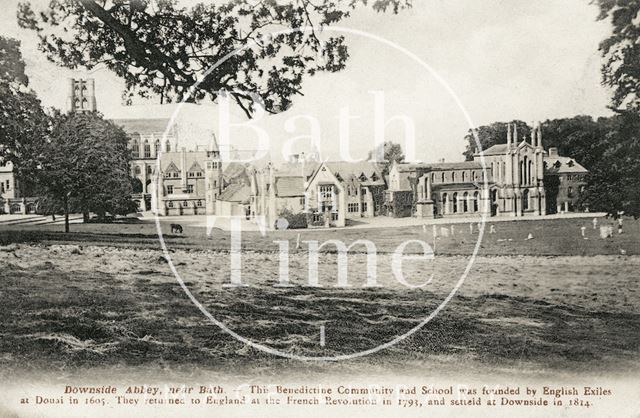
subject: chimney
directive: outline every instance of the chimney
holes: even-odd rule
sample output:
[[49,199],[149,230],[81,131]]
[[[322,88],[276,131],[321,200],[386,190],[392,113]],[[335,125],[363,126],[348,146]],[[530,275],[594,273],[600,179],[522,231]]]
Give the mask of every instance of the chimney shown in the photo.
[[514,145],[517,145],[518,143],[518,139],[517,126],[515,122],[514,121],[513,128],[513,141]]
[[187,186],[187,170],[186,163],[187,165],[186,158],[186,148],[182,146],[181,153],[181,184],[183,192],[186,192]]
[[509,122],[508,126],[507,139],[507,144],[510,148],[511,145],[512,139],[512,132],[511,125]]
[[557,147],[550,147],[548,153],[549,151],[549,157],[558,157],[558,151]]

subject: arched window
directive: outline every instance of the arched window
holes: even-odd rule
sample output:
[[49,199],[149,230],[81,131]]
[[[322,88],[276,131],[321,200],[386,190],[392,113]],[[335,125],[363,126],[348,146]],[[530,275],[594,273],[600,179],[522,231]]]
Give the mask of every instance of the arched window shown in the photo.
[[528,189],[526,189],[523,191],[522,198],[522,206],[523,210],[528,210],[529,208],[529,193]]
[[140,149],[139,144],[137,140],[134,140],[132,144],[132,158],[134,158],[135,159],[140,157]]
[[464,212],[468,212],[468,193],[466,192],[464,192],[463,197],[463,204],[462,211]]
[[147,140],[145,140],[144,145],[144,158],[151,158],[151,147]]
[[160,139],[156,140],[155,145],[155,155],[157,156],[160,151],[160,140],[158,140]]
[[442,212],[443,214],[447,214],[448,212],[448,197],[447,193],[443,193],[442,196]]
[[171,145],[169,140],[167,140],[165,146],[166,144],[166,152],[170,152],[171,150]]
[[534,184],[535,180],[535,173],[533,173],[533,162],[531,161],[529,161],[529,169],[528,167],[529,175],[529,184]]
[[452,182],[455,183],[456,181],[456,175],[455,171],[453,171],[451,176],[452,178]]
[[457,213],[458,211],[458,196],[457,192],[453,194],[452,199],[453,209],[453,213]]
[[443,171],[441,174],[441,182],[443,182],[444,184],[445,180],[445,174]]
[[465,182],[465,174],[467,174],[463,171],[461,174],[462,179],[460,180],[463,182]]
[[475,191],[473,197],[473,210],[474,212],[478,212],[479,208],[478,203],[479,205],[479,192]]

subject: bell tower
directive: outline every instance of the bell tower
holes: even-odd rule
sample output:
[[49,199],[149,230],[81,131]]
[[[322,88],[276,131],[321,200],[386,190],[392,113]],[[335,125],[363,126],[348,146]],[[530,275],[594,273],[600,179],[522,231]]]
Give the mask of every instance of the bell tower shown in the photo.
[[68,78],[67,110],[68,112],[83,113],[95,112],[97,109],[95,95],[95,82],[93,78],[85,79],[80,79]]

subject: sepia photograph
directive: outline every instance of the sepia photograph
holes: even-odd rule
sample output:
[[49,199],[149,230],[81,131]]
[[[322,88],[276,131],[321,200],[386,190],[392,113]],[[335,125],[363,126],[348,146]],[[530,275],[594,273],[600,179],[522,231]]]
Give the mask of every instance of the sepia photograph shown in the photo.
[[640,1],[629,0],[0,0],[0,382],[0,417],[279,417],[320,416],[638,417],[640,409]]

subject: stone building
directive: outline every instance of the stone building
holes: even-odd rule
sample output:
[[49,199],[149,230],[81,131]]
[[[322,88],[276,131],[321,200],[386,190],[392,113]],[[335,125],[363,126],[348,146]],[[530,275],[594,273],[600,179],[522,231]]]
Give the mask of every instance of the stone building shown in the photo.
[[[526,139],[519,140],[516,124],[508,126],[507,143],[494,145],[480,153],[475,153],[473,161],[446,163],[394,164],[390,171],[388,200],[393,204],[394,196],[402,196],[401,192],[409,193],[411,198],[402,204],[411,205],[410,213],[419,217],[451,217],[485,213],[492,216],[541,216],[547,213],[547,192],[545,188],[545,179],[555,176],[563,177],[562,183],[567,185],[563,192],[558,195],[562,202],[567,202],[568,196],[578,184],[571,181],[581,181],[586,170],[570,158],[558,156],[554,149],[548,156],[542,145],[542,132],[540,124],[534,125],[529,143]],[[561,203],[570,211],[571,203]],[[480,163],[484,159],[485,167]]]
[[584,167],[571,158],[558,155],[557,147],[549,148],[548,155],[544,157],[545,176],[548,180],[547,185],[547,189],[550,193],[547,202],[547,209],[548,213],[557,213],[576,211],[580,196],[583,191],[586,184],[586,176],[588,172]]

